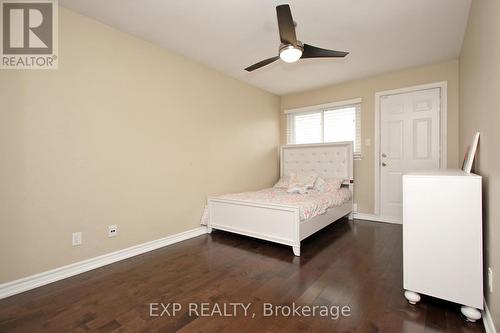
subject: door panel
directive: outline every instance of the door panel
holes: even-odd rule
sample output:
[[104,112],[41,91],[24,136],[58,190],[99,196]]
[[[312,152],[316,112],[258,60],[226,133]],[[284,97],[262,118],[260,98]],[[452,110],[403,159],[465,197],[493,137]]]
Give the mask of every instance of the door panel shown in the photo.
[[[402,187],[399,186],[399,184],[402,184],[402,173],[400,172],[388,172],[387,176],[389,181],[388,184],[389,188],[388,193],[388,204],[391,205],[401,205],[402,199]],[[394,207],[394,209],[398,210],[398,207]]]
[[387,154],[391,159],[395,160],[399,160],[403,158],[403,121],[389,121],[387,125],[388,127],[388,137],[389,135]]
[[405,172],[427,169],[435,169],[440,167],[440,115],[441,93],[440,88],[430,89],[386,96],[381,97],[380,106],[380,216],[401,218],[402,210],[402,176]]
[[413,159],[429,159],[432,155],[432,118],[423,118],[419,119],[413,119]]

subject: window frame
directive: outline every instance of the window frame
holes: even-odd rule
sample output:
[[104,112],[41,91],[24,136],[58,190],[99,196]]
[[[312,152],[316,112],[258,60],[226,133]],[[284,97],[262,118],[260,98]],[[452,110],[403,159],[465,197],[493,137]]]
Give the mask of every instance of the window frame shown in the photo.
[[[359,161],[362,157],[362,146],[361,142],[362,138],[361,116],[362,108],[362,98],[357,98],[348,100],[313,106],[310,106],[301,108],[285,110],[284,112],[287,117],[287,124],[286,135],[288,144],[295,144],[295,115],[302,115],[320,113],[321,115],[321,120],[320,124],[321,130],[321,141],[315,143],[325,143],[324,138],[324,122],[325,112],[352,107],[356,108],[355,114],[356,125],[355,123],[356,131],[359,127],[359,133],[355,132],[355,137],[359,135],[359,151],[354,151],[354,159]],[[357,147],[353,141],[354,149]]]

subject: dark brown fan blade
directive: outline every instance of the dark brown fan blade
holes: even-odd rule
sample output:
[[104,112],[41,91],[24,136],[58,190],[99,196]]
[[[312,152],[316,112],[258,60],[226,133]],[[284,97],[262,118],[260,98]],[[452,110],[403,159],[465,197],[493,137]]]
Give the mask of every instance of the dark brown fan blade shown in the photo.
[[250,72],[254,70],[269,64],[279,59],[280,57],[278,56],[274,56],[276,57],[269,58],[259,62],[244,69],[247,71]]
[[332,57],[344,57],[350,53],[346,52],[330,50],[317,47],[306,44],[304,44],[304,49],[301,58],[311,58]]
[[297,41],[295,29],[295,26],[289,5],[280,5],[276,7],[280,38],[281,42],[285,44],[291,44],[297,46]]

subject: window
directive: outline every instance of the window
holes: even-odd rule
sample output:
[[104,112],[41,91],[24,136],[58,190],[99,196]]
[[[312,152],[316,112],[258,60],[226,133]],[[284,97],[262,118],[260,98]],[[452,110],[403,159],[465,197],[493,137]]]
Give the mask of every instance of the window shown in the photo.
[[301,144],[331,142],[354,141],[354,158],[361,159],[361,99],[347,101],[308,108],[286,111],[288,119],[287,139],[289,144]]

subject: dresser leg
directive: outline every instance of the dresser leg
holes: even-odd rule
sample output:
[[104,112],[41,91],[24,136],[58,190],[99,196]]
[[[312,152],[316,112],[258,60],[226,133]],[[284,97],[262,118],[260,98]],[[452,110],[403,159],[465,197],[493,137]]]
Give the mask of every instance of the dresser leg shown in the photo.
[[478,309],[466,306],[462,306],[461,309],[461,313],[465,316],[467,321],[472,322],[474,322],[480,319],[481,317],[481,313]]
[[212,233],[212,228],[211,227],[207,227],[207,232],[208,234]]
[[417,293],[412,291],[406,290],[404,293],[405,298],[406,298],[411,305],[415,305],[417,303],[421,300],[421,296]]
[[293,246],[293,252],[295,256],[299,257],[300,255],[300,246]]

